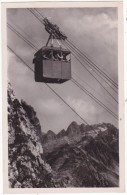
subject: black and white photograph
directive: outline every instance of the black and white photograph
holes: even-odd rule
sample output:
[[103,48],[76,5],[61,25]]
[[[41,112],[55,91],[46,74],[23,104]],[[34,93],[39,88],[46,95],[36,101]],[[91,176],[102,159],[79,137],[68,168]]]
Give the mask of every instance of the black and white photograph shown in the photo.
[[119,189],[120,187],[120,140],[119,132],[124,130],[120,128],[119,122],[123,120],[120,116],[119,112],[120,94],[120,85],[119,66],[121,66],[121,72],[123,64],[119,64],[119,46],[118,42],[119,30],[119,8],[115,3],[107,6],[103,5],[96,6],[82,6],[65,3],[65,6],[56,6],[52,3],[50,7],[50,3],[38,6],[17,6],[6,8],[6,50],[7,90],[6,108],[7,110],[7,156],[8,160],[7,165],[7,188],[12,189],[24,189],[32,188],[47,189],[52,188],[73,189]]

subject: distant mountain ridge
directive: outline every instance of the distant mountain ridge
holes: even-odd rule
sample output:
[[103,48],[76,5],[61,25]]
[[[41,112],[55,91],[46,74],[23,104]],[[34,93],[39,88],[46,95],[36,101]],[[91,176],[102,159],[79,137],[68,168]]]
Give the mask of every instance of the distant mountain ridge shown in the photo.
[[90,136],[94,137],[98,135],[99,132],[101,132],[105,131],[110,128],[115,128],[114,126],[108,123],[103,123],[92,125],[87,125],[83,124],[79,125],[74,121],[68,126],[67,130],[62,129],[59,133],[55,134],[54,132],[50,130],[46,133],[43,135],[42,140],[42,144],[45,151],[46,149],[46,153],[49,149],[50,152],[50,145],[51,147],[51,151],[56,147],[62,145],[64,145],[66,143],[74,143],[78,141],[84,136]]
[[84,132],[88,133],[88,132],[93,130],[94,132],[94,129],[98,129],[99,132],[99,130],[103,131],[106,130],[108,126],[114,126],[109,123],[102,123],[94,125],[87,125],[83,124],[79,125],[74,121],[68,126],[67,130],[63,129],[58,133],[56,135],[54,131],[50,130],[44,135],[46,139],[46,136],[49,137],[49,140],[56,139],[61,137],[74,135],[79,134],[86,133]]

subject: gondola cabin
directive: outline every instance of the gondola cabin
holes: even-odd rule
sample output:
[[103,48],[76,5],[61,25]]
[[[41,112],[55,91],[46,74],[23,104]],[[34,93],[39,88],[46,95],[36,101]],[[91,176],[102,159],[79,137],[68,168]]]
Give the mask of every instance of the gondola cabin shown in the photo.
[[49,46],[45,46],[35,53],[33,61],[35,69],[35,80],[36,82],[53,83],[62,83],[71,79],[71,57],[70,53],[71,53],[69,50],[58,47]]

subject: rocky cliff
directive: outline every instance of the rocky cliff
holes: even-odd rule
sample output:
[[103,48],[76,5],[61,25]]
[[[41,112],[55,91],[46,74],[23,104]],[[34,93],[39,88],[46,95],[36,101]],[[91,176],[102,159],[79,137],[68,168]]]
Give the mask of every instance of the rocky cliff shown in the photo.
[[36,113],[32,107],[28,105],[23,101],[19,102],[19,101],[15,96],[10,84],[9,82],[8,89],[8,154],[9,162],[8,166],[9,180],[9,184],[11,188],[29,188],[34,187],[38,188],[47,187],[55,187],[55,182],[53,178],[53,173],[51,167],[44,161],[42,144],[41,144],[40,140],[42,136],[41,127],[39,121],[36,116]]

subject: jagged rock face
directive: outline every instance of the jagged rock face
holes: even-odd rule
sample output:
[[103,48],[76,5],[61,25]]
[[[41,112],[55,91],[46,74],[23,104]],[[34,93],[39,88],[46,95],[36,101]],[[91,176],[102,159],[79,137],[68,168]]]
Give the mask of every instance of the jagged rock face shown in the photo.
[[[118,130],[113,125],[104,123],[96,125],[78,125],[74,122],[68,127],[67,131],[64,131],[63,138],[64,142],[61,142],[63,136],[58,136],[61,132],[56,135],[58,140],[52,143],[52,151],[50,145],[46,144],[47,148],[44,152],[45,158],[47,162],[57,174],[57,177],[64,187],[119,187],[119,139]],[[56,142],[58,143],[56,148]],[[48,146],[50,147],[48,151]],[[70,134],[72,135],[70,138]]]
[[53,187],[55,186],[52,173],[52,170],[50,166],[44,162],[43,155],[43,150],[42,145],[40,141],[40,139],[42,136],[41,129],[39,121],[36,116],[36,113],[31,106],[27,105],[24,101],[19,102],[16,98],[14,94],[10,84],[8,86],[8,146],[9,162],[8,166],[9,178],[9,183],[11,188],[31,188],[37,187],[35,188],[49,187]]

